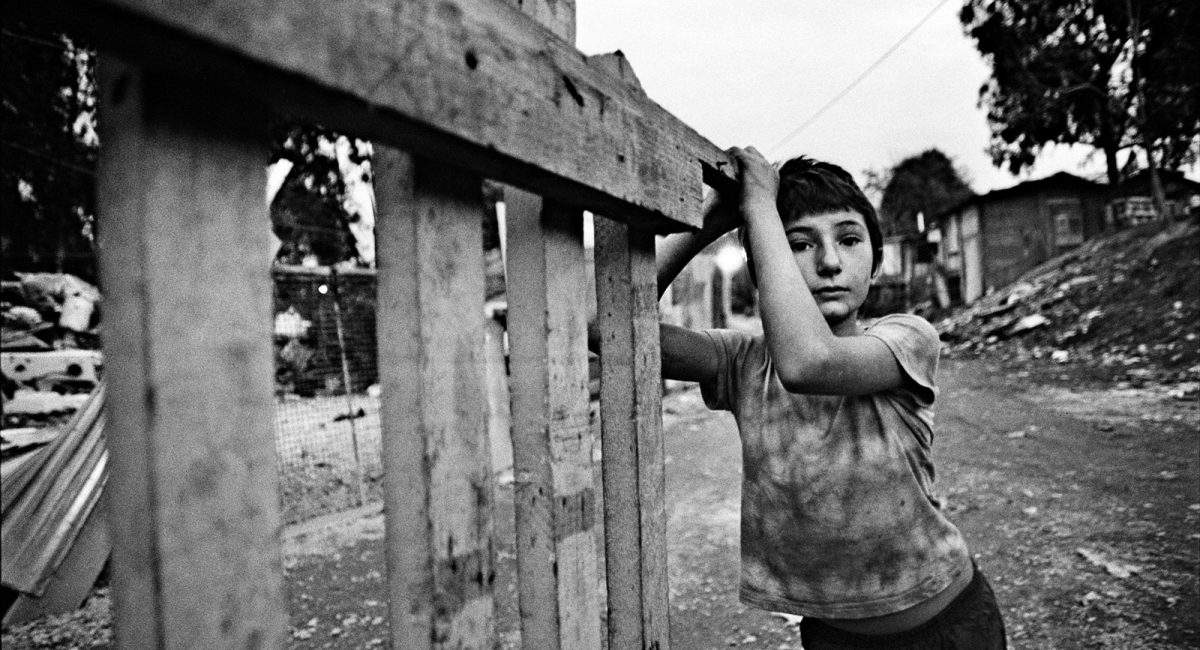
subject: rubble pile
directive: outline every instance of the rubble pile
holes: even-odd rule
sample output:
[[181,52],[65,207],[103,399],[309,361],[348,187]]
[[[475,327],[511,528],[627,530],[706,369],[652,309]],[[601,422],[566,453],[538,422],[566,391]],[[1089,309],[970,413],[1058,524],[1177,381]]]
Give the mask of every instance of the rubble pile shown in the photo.
[[58,273],[18,273],[0,284],[0,312],[3,320],[0,329],[0,375],[3,386],[3,427],[8,428],[59,423],[77,409],[79,400],[93,390],[99,381],[102,365],[99,337],[99,315],[100,292],[95,286],[73,275]]
[[73,275],[62,273],[16,273],[13,279],[5,279],[0,285],[0,305],[3,317],[3,346],[5,351],[36,351],[54,349],[99,349],[98,332],[100,293],[95,286]]
[[1165,226],[1159,222],[1099,237],[1034,269],[1015,281],[935,324],[950,353],[990,354],[1011,360],[1036,360],[1090,367],[1098,378],[1139,385],[1150,383],[1195,385],[1200,378],[1200,225],[1194,219]]

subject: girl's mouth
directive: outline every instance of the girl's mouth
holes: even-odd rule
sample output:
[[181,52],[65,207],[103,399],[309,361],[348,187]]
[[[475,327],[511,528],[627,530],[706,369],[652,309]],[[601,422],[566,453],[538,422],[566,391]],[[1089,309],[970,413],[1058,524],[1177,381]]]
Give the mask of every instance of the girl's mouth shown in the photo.
[[815,297],[838,297],[849,293],[849,289],[844,287],[824,287],[815,290],[812,292]]

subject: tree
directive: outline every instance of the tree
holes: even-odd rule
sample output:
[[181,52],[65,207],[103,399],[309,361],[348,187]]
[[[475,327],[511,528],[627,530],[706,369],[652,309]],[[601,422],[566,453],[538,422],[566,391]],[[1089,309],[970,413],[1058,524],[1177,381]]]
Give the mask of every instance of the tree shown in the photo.
[[938,149],[933,148],[919,154],[908,157],[883,174],[870,173],[868,184],[881,190],[881,202],[880,207],[881,227],[885,235],[904,235],[918,232],[917,214],[922,214],[927,221],[972,194],[970,187],[964,180],[951,159]]
[[1042,147],[1053,143],[1090,145],[1103,152],[1110,185],[1121,182],[1120,152],[1143,151],[1148,166],[1176,169],[1200,159],[1200,37],[1196,18],[1200,8],[1190,0],[967,0],[959,15],[965,30],[991,65],[993,77],[980,88],[981,105],[986,106],[992,130],[990,150],[994,163],[1015,173],[1032,164]]
[[5,275],[18,271],[69,272],[93,283],[97,280],[94,247],[95,173],[98,145],[95,129],[94,53],[75,37],[15,21],[6,21],[0,36],[0,209],[5,217],[0,237],[0,264]]
[[[372,183],[370,162],[373,148],[370,142],[351,138],[320,126],[277,119],[272,128],[272,162],[288,161],[290,167],[271,204],[272,228],[282,243],[275,260],[287,264],[316,263],[324,266],[352,261],[361,266],[374,266],[373,240],[369,256],[363,253],[363,238],[374,239],[370,227],[359,228],[363,207],[357,204],[349,190],[351,182]],[[504,199],[502,186],[485,180],[481,187],[483,243],[484,251],[500,248],[496,204]]]
[[312,262],[326,266],[353,260],[367,266],[372,260],[360,259],[350,225],[359,217],[350,205],[342,159],[343,155],[358,173],[369,176],[370,143],[344,136],[319,126],[290,122],[280,119],[271,126],[272,162],[287,161],[291,166],[271,205],[272,228],[282,244],[275,260],[289,264]]

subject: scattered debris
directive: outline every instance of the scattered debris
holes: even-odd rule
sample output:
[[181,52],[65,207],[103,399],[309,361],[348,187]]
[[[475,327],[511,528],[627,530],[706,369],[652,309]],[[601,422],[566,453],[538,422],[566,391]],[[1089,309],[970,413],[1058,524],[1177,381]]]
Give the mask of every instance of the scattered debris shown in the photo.
[[20,305],[8,308],[4,314],[4,319],[6,324],[10,324],[27,331],[34,330],[43,325],[44,321],[38,311],[32,308]]
[[315,632],[319,621],[317,617],[314,617],[307,621],[304,627],[292,626],[292,636],[293,638],[302,640],[311,638]]
[[61,273],[18,273],[13,274],[16,280],[4,280],[0,292],[0,307],[3,313],[2,330],[3,347],[6,352],[80,348],[94,349],[99,347],[98,334],[100,292],[95,286],[73,275]]
[[303,338],[308,336],[313,324],[310,320],[304,318],[294,306],[290,306],[286,309],[275,314],[274,331],[276,336],[286,338]]
[[47,427],[25,427],[0,430],[0,457],[7,458],[19,455],[31,450],[45,445],[54,440],[60,433],[58,429]]
[[4,402],[3,422],[6,428],[17,428],[41,424],[48,424],[59,418],[63,419],[75,412],[88,398],[88,394],[71,394],[65,395],[50,391],[18,390],[14,392],[12,397]]
[[53,349],[51,345],[34,335],[34,332],[47,329],[50,325],[44,325],[29,331],[12,331],[5,329],[0,340],[0,347],[6,350],[37,351],[48,350]]
[[333,419],[334,422],[351,420],[364,417],[366,416],[366,411],[362,408],[358,408],[356,411],[343,413],[336,415]]
[[1076,549],[1077,553],[1094,565],[1102,568],[1109,574],[1122,579],[1128,578],[1142,570],[1140,566],[1111,559],[1100,552],[1081,547]]
[[1196,398],[1200,393],[1200,382],[1193,381],[1189,382],[1182,382],[1176,385],[1168,394],[1173,398],[1179,400],[1188,400]]
[[783,619],[786,625],[791,626],[799,626],[799,625],[803,618],[802,616],[778,612],[773,612],[772,616]]
[[1006,433],[1005,436],[1010,439],[1031,438],[1038,432],[1038,426],[1034,425],[1029,425],[1024,428]]
[[1010,337],[1015,336],[1042,327],[1050,325],[1051,321],[1041,314],[1036,313],[1021,317],[1005,329],[1005,334]]
[[0,371],[6,379],[17,384],[43,391],[53,391],[61,393],[90,392],[100,380],[103,366],[102,355],[99,350],[64,350],[10,352],[6,350],[0,354]]

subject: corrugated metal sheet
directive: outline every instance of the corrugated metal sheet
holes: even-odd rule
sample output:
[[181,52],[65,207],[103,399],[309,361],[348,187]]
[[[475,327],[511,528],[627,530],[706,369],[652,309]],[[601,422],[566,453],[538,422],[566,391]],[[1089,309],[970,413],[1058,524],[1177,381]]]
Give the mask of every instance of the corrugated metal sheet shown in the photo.
[[14,471],[5,475],[1,486],[2,520],[0,527],[0,584],[31,596],[41,596],[48,582],[71,548],[88,516],[96,507],[108,476],[103,412],[104,386],[101,382],[73,417],[63,434]]

